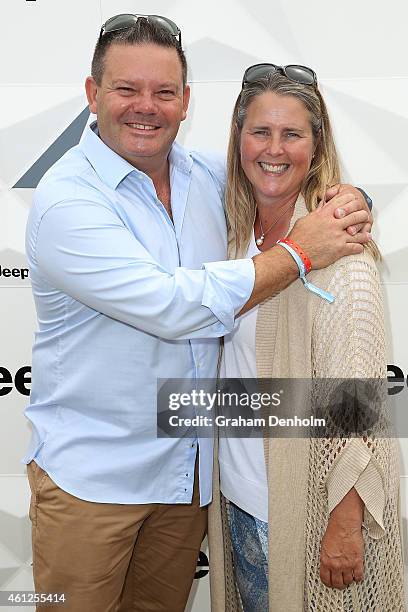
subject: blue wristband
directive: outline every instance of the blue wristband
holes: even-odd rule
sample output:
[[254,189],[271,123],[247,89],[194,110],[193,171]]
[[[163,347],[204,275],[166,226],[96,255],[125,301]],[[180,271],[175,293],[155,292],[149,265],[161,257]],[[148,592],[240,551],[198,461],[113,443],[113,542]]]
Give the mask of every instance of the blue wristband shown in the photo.
[[314,293],[323,299],[331,303],[335,302],[335,297],[331,294],[321,289],[309,282],[306,278],[306,269],[304,264],[302,260],[293,248],[287,244],[278,240],[276,244],[278,244],[287,250],[293,258],[297,265],[299,270],[299,276],[305,288]]

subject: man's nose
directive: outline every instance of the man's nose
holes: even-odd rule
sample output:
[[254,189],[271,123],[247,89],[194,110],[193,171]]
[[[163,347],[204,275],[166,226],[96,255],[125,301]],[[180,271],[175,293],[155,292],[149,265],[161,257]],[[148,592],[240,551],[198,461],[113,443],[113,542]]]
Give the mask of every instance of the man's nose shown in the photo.
[[133,108],[134,112],[145,114],[153,114],[157,112],[157,105],[153,93],[148,91],[143,91],[145,92],[140,92],[136,98],[133,103]]

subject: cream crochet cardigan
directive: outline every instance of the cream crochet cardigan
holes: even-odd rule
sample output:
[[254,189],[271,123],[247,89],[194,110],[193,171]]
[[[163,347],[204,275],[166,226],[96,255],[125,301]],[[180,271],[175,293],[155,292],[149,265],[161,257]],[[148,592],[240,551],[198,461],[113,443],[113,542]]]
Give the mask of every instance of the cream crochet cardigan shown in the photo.
[[[405,610],[400,517],[398,451],[395,439],[343,439],[264,439],[269,489],[269,612],[399,612]],[[277,297],[266,301],[259,307],[257,323],[257,369],[259,377],[285,377],[370,378],[386,376],[383,310],[378,274],[373,258],[366,252],[361,255],[345,258],[325,270],[313,271],[309,274],[310,281],[334,294],[337,300],[331,305],[304,289],[299,279]],[[365,578],[361,584],[353,584],[343,591],[324,587],[319,576],[319,559],[320,543],[326,527],[329,513],[354,485],[364,502]],[[212,612],[239,612],[241,608],[233,577],[231,545],[226,520],[226,507],[220,496],[218,467],[215,459],[213,501],[209,509],[210,572]],[[295,220],[306,213],[304,203],[300,198],[297,203]],[[294,396],[293,400],[299,408],[294,414],[300,414],[304,398]],[[277,325],[275,342],[270,341],[270,328]]]

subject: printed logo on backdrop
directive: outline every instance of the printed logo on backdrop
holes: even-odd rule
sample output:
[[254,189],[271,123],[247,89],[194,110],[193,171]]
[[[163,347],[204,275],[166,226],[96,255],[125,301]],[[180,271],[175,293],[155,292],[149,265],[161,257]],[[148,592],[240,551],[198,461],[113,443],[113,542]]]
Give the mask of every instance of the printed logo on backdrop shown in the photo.
[[36,188],[40,180],[47,170],[71,148],[79,143],[81,137],[87,123],[90,113],[88,106],[83,110],[44,152],[40,156],[16,183],[13,188],[34,189]]
[[[89,118],[89,109],[85,108],[54,141],[44,152],[42,152],[26,172],[17,180],[12,189],[35,189],[45,172],[72,147],[78,144]],[[30,286],[29,271],[25,255],[10,248],[7,248],[0,251],[0,287],[13,287]]]
[[399,366],[395,365],[387,365],[388,381],[388,395],[393,396],[401,393],[404,389],[408,388],[408,374],[404,374],[403,370]]
[[4,366],[0,366],[0,398],[1,398],[15,391],[24,396],[29,396],[31,389],[31,366],[25,365],[14,371]]
[[202,551],[200,551],[199,555],[199,559],[198,559],[196,572],[194,578],[196,579],[200,579],[206,576],[209,572],[209,561],[207,555]]
[[[5,367],[0,365],[0,397],[11,392],[14,388],[23,395],[29,395],[31,382],[31,366],[25,365],[20,368],[14,373]],[[408,389],[408,377],[399,366],[391,364],[387,366],[388,374],[388,395],[393,396],[401,393],[404,389]]]
[[26,259],[24,255],[9,249],[7,249],[1,252],[0,261],[0,286],[16,287],[17,286],[30,286],[29,271]]

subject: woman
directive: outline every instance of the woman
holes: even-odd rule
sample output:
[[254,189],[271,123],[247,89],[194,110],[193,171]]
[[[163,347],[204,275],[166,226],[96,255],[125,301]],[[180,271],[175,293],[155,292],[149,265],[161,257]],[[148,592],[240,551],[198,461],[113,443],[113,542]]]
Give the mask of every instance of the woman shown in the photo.
[[[215,479],[214,501],[210,510],[209,533],[211,551],[213,611],[241,610],[241,603],[245,611],[298,612],[304,611],[391,612],[404,610],[402,553],[399,520],[399,479],[396,442],[388,438],[265,439],[219,439],[219,471]],[[326,106],[317,87],[316,74],[308,67],[261,64],[247,68],[233,114],[228,157],[227,208],[231,257],[251,257],[270,247],[287,234],[295,220],[318,206],[320,194],[340,180],[339,165]],[[299,280],[283,292],[241,317],[237,327],[225,341],[223,374],[227,377],[324,378],[386,378],[383,314],[378,276],[374,261],[380,255],[373,242],[362,255],[345,258],[325,270],[313,271],[306,277],[327,294],[308,291]],[[294,408],[304,402],[303,397],[293,397]]]

